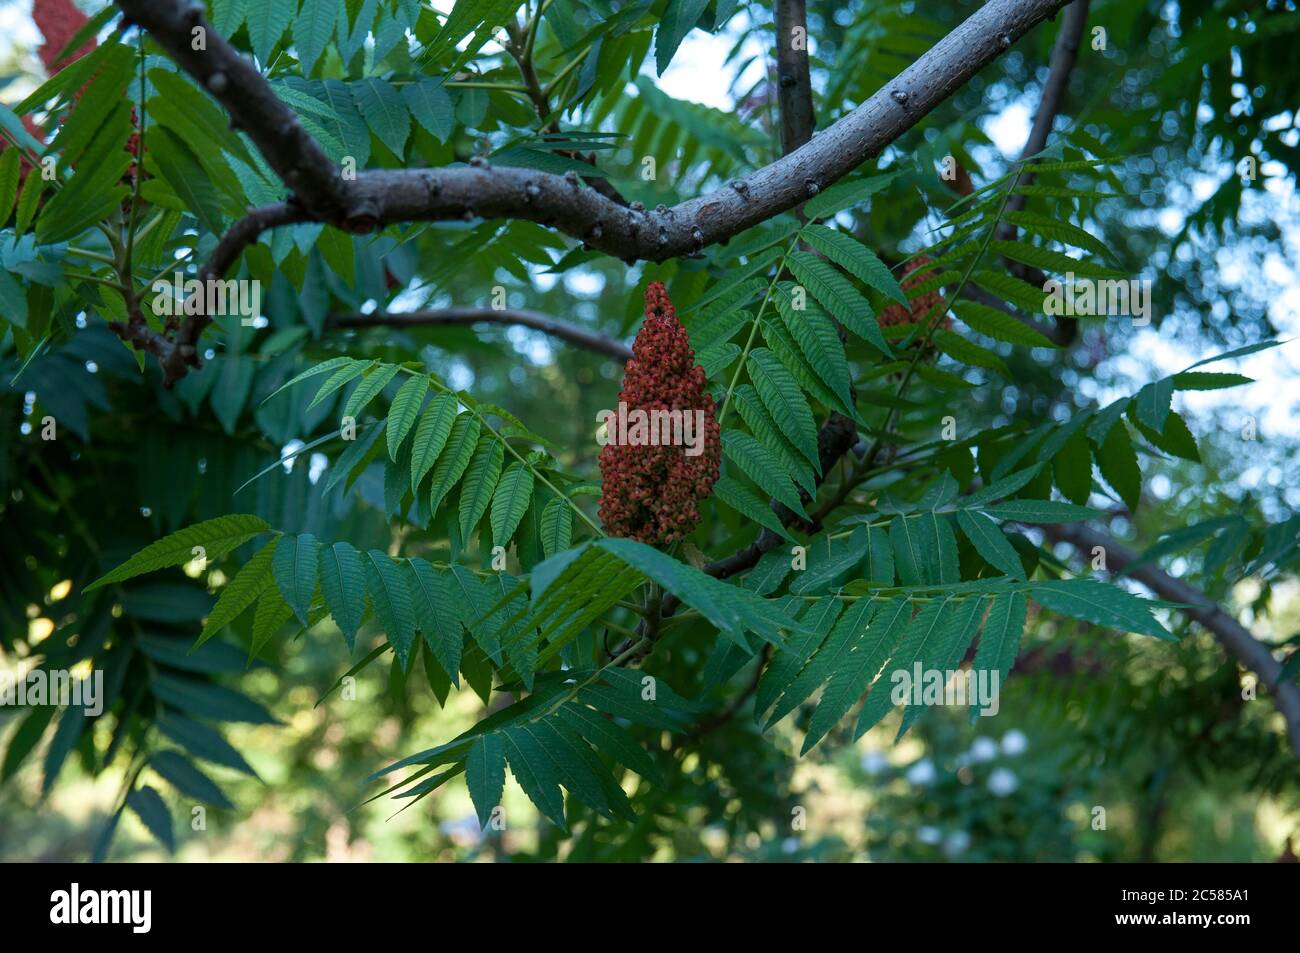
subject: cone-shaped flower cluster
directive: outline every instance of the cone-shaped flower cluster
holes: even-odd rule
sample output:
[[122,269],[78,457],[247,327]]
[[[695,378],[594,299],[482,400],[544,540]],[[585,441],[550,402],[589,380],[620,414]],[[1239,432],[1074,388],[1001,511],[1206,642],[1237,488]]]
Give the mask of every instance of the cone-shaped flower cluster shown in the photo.
[[[928,322],[934,321],[936,309],[944,314],[938,326],[945,328],[951,327],[951,319],[947,314],[947,303],[943,295],[935,288],[913,299],[909,294],[909,308],[899,304],[892,304],[882,309],[878,315],[878,323],[883,327],[899,324],[915,323],[924,320]],[[925,267],[932,264],[932,259],[925,255],[921,255],[904,265],[905,278],[900,284],[905,293],[938,275],[937,269]]]
[[[68,51],[60,60],[59,55],[89,20],[71,0],[34,0],[32,7],[32,19],[44,38],[37,52],[49,75],[53,76],[62,69],[96,49],[98,40],[92,35],[77,49]],[[140,136],[138,131],[133,131],[128,138],[124,149],[138,160],[140,156]],[[25,114],[22,121],[33,138],[43,141],[46,134]],[[133,161],[122,179],[129,184],[137,173],[137,163]],[[136,108],[132,105],[131,114],[132,127],[138,129],[139,125]],[[22,175],[25,182],[28,163],[24,156],[22,167]],[[90,80],[73,96],[78,101]],[[0,142],[0,151],[5,147]]]
[[[93,36],[78,50],[70,53],[62,62],[56,63],[55,57],[75,36],[77,32],[88,20],[70,0],[34,0],[31,17],[44,38],[37,51],[48,75],[52,76],[61,68],[96,48],[97,42]],[[45,141],[45,133],[29,114],[24,114],[21,118],[24,128],[32,137],[41,142]],[[26,183],[26,177],[32,166],[27,157],[23,154],[20,165],[20,186]],[[0,153],[10,147],[7,141],[0,140]]]
[[87,18],[71,0],[34,0],[32,12],[32,18],[45,40],[37,51],[49,75],[54,75],[59,69],[93,50],[97,44],[93,36],[78,50],[70,51],[61,62],[55,59],[87,22]]
[[651,545],[666,545],[684,537],[694,529],[701,518],[698,504],[709,496],[720,471],[721,441],[712,395],[705,392],[706,376],[697,364],[685,330],[679,322],[663,285],[656,281],[647,287],[645,319],[633,345],[633,357],[626,363],[624,384],[620,399],[630,411],[683,411],[702,421],[702,452],[690,456],[685,445],[637,445],[622,440],[609,442],[600,452],[599,463],[604,482],[599,514],[607,530],[614,535],[632,538]]

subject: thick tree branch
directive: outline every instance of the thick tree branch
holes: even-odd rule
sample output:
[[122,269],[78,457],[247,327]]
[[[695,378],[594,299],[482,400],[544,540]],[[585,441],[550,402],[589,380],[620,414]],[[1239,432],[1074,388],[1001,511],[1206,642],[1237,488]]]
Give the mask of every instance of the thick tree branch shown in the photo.
[[347,328],[395,327],[401,328],[459,326],[487,323],[525,326],[595,352],[624,361],[632,357],[632,349],[619,341],[584,327],[566,322],[541,312],[523,309],[501,309],[461,307],[396,313],[350,314],[333,316],[329,323],[332,327]]
[[[202,272],[219,278],[242,250],[267,227],[291,221],[315,220],[353,231],[366,231],[396,222],[474,217],[530,219],[584,240],[588,246],[627,259],[661,261],[698,251],[794,207],[879,153],[1029,30],[1062,7],[1068,0],[991,0],[872,97],[814,139],[762,169],[722,189],[669,208],[626,207],[581,183],[576,174],[556,176],[531,170],[489,167],[483,159],[457,168],[367,171],[348,181],[254,65],[206,23],[202,6],[189,0],[117,0],[127,19],[144,27],[225,108],[297,199],[274,214],[262,209],[233,225]],[[210,318],[198,314],[185,320],[163,362],[169,385],[198,363],[197,340]]]
[[339,169],[303,126],[291,108],[278,98],[255,64],[242,55],[205,20],[203,3],[187,0],[117,0],[126,20],[145,28],[173,59],[224,107],[235,126],[246,133],[281,180],[294,192],[301,204],[316,220],[368,230],[374,224],[360,216],[363,210],[349,198]]
[[[1300,686],[1281,678],[1282,665],[1272,655],[1268,647],[1259,641],[1243,626],[1204,593],[1185,582],[1169,575],[1151,561],[1135,567],[1127,574],[1162,598],[1175,602],[1188,604],[1190,608],[1179,610],[1208,630],[1244,667],[1253,672],[1273,693],[1277,709],[1283,717],[1292,751],[1300,758]],[[1136,562],[1139,555],[1101,531],[1077,524],[1052,524],[1041,527],[1048,539],[1067,543],[1084,553],[1090,553],[1094,547],[1102,547],[1110,571],[1124,571]]]
[[524,218],[550,225],[585,241],[590,247],[628,260],[643,259],[658,261],[693,253],[794,207],[842,177],[895,140],[1031,28],[1064,5],[1065,0],[992,0],[863,104],[802,147],[726,188],[653,212],[622,208],[571,179],[524,170],[488,168],[382,171],[360,174],[349,190],[353,202],[374,213],[379,223],[454,218],[469,214],[489,218]]
[[[885,97],[901,108],[927,111],[947,97],[956,86],[943,87],[944,79],[930,73],[937,62],[955,56],[957,51],[948,45],[960,34],[965,34],[959,43],[970,43],[973,49],[987,49],[990,61],[1022,34],[1012,32],[1006,19],[1013,13],[1023,18],[1035,6],[1038,21],[1054,13],[1062,4],[1007,4],[992,0],[858,109],[826,130],[822,135],[760,171],[759,176],[786,164],[797,164],[799,158],[826,145],[829,140],[848,135],[846,123],[858,116],[862,123],[857,135],[870,135],[870,121],[863,118],[874,104],[887,124],[894,113],[878,101]],[[853,421],[833,411],[818,433],[820,472],[819,485],[857,441],[857,430]],[[780,535],[764,527],[753,543],[724,558],[705,565],[704,571],[718,578],[727,578],[752,568],[764,554],[784,542]],[[783,139],[788,128],[791,141],[811,139],[813,118],[810,100],[805,110],[795,93],[780,89]],[[807,51],[785,44],[781,24],[796,15],[787,8],[783,0],[778,0],[778,56],[789,56],[792,76],[802,71],[793,59],[803,58],[802,73],[807,73]],[[994,48],[982,47],[973,35],[992,26],[987,20],[973,26],[984,15],[996,16],[1008,27],[983,38],[992,42]],[[930,75],[935,85],[924,98],[913,98],[912,87],[921,75]],[[798,516],[774,500],[770,504],[784,526],[798,523]],[[676,598],[670,595],[664,598],[662,613],[669,616],[678,605]],[[918,115],[895,132],[894,139],[919,119]],[[815,532],[821,528],[816,521],[809,528]],[[872,456],[879,448],[879,442],[873,447]]]
[[802,0],[777,0],[776,6],[778,99],[780,110],[781,141],[783,154],[789,154],[811,140],[815,126],[807,48],[806,3]]
[[[1028,31],[1063,7],[1068,0],[990,0],[871,98],[804,146],[721,190],[655,211],[623,207],[591,189],[583,189],[576,175],[564,177],[516,168],[490,168],[483,161],[466,168],[362,171],[353,181],[343,181],[326,155],[257,70],[206,24],[198,6],[181,1],[117,0],[128,17],[145,27],[171,55],[218,99],[316,219],[357,231],[393,223],[479,216],[485,218],[522,218],[553,226],[596,249],[625,259],[661,261],[695,252],[793,208],[871,158],[915,124]],[[206,53],[191,49],[191,30],[206,29]]]

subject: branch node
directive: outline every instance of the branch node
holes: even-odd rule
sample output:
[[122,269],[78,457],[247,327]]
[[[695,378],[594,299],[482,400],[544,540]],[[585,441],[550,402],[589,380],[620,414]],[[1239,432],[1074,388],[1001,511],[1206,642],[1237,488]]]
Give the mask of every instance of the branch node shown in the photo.
[[525,186],[525,201],[531,202],[534,199],[540,195],[540,187],[533,181],[528,181]]
[[470,167],[478,169],[485,169],[490,168],[490,164],[486,158],[480,155],[476,155],[470,158],[469,163]]
[[729,181],[730,187],[745,200],[748,200],[750,193],[750,188],[747,183],[738,179]]
[[206,85],[211,92],[218,95],[225,91],[228,87],[228,79],[224,72],[217,70],[212,73],[209,77]]
[[893,99],[901,105],[906,105],[910,96],[905,90],[899,89],[893,89],[890,94]]
[[565,172],[564,177],[567,183],[572,187],[577,188],[581,184],[577,172],[571,169]]
[[816,181],[811,178],[806,178],[804,184],[806,193],[810,196],[816,196],[820,191],[820,187]]

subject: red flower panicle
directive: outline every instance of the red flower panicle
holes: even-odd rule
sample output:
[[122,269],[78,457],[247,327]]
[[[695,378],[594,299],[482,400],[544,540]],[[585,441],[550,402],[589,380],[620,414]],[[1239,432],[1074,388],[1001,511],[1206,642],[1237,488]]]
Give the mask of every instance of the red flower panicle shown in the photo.
[[[56,58],[89,20],[71,0],[33,0],[32,19],[44,39],[36,51],[50,76],[97,48],[97,39],[92,35],[78,49],[69,51],[61,60]],[[135,158],[125,173],[123,182],[131,183],[138,170],[137,165],[140,155],[140,133],[134,130],[127,138],[125,150]],[[44,138],[26,116],[23,117],[29,131],[38,139]],[[134,105],[131,110],[131,125],[138,131],[139,122]],[[74,99],[79,101],[85,86],[74,95]]]
[[[70,52],[62,61],[56,64],[55,58],[75,36],[77,32],[87,21],[87,17],[69,0],[33,0],[32,18],[43,38],[37,52],[49,75],[53,76],[60,67],[72,62],[94,49],[97,44],[95,38],[90,38],[79,50]],[[34,122],[30,115],[23,115],[22,120],[23,126],[32,137],[41,142],[45,141],[44,131]],[[24,184],[32,165],[24,155],[20,165],[20,184]],[[0,139],[0,153],[8,147],[8,143]]]
[[654,282],[647,287],[645,318],[633,344],[633,357],[627,362],[620,400],[631,410],[701,412],[703,449],[698,455],[688,455],[685,445],[635,445],[621,439],[605,445],[598,458],[604,484],[598,512],[607,530],[614,535],[631,538],[652,545],[667,545],[688,535],[701,520],[698,504],[709,496],[719,473],[721,453],[720,433],[712,395],[705,392],[705,371],[695,363],[695,354],[662,283]]
[[[899,304],[892,304],[882,309],[878,315],[878,323],[883,327],[934,320],[936,308],[944,314],[938,326],[945,328],[951,327],[951,319],[947,314],[947,301],[937,289],[925,293],[913,299],[909,294],[910,308]],[[933,268],[925,269],[933,260],[927,256],[921,255],[904,265],[904,279],[900,286],[905,292],[937,276],[938,271]]]
[[55,59],[86,23],[88,18],[70,0],[34,0],[32,18],[45,40],[37,51],[49,75],[54,75],[59,68],[78,59],[96,47],[96,39],[92,37],[78,50],[70,51],[61,62]]

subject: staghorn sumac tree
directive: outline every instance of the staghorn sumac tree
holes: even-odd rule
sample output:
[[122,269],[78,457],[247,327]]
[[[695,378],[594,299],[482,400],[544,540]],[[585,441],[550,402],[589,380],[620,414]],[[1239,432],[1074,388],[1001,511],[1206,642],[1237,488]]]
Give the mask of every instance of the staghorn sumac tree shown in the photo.
[[[1237,678],[1193,679],[1184,708],[1222,707],[1267,790],[1294,800],[1300,723],[1294,649],[1263,641],[1237,618],[1245,582],[1257,615],[1300,560],[1295,493],[1248,494],[1239,478],[1243,454],[1275,468],[1294,442],[1267,445],[1185,412],[1186,396],[1251,384],[1229,365],[1277,344],[1272,312],[1243,293],[1225,331],[1195,242],[1278,241],[1254,215],[1258,182],[1232,173],[1173,230],[1151,225],[1154,198],[1237,159],[1255,161],[1280,188],[1294,188],[1294,75],[1282,69],[1300,24],[1286,5],[1000,0],[977,4],[481,3],[117,2],[87,17],[69,3],[36,2],[46,76],[0,112],[4,354],[12,431],[5,452],[3,650],[44,672],[84,667],[105,674],[104,712],[25,710],[6,747],[5,777],[42,749],[45,792],[74,752],[88,771],[122,776],[97,856],[127,811],[171,847],[176,803],[239,809],[209,775],[255,771],[216,726],[292,719],[291,704],[234,690],[246,660],[274,667],[325,647],[335,698],[386,665],[392,706],[416,694],[451,712],[477,696],[472,726],[398,751],[378,743],[359,755],[377,790],[414,803],[464,781],[480,828],[497,826],[508,776],[583,856],[652,856],[686,812],[728,818],[729,791],[749,806],[735,832],[785,833],[792,801],[758,780],[888,723],[899,738],[945,698],[930,691],[953,671],[994,694],[963,699],[972,720],[995,713],[1026,636],[1069,653],[1076,639],[1139,649],[1088,678],[1141,692],[1146,659],[1229,659],[1267,689],[1258,707],[1236,705]],[[1118,382],[1102,357],[1128,348],[1148,323],[1197,344],[1186,363]],[[598,440],[597,414],[623,402],[631,412],[689,414],[692,426],[663,441]],[[682,41],[707,32],[765,50],[756,72],[682,60]],[[676,99],[653,79],[676,67],[730,79],[731,112]],[[1012,96],[1027,100],[1034,119],[1014,159],[991,146],[987,130]],[[1149,735],[1171,764],[1219,760],[1220,732]],[[1218,488],[1196,504],[1152,484]],[[1248,111],[1223,99],[1241,78],[1250,78]]]

